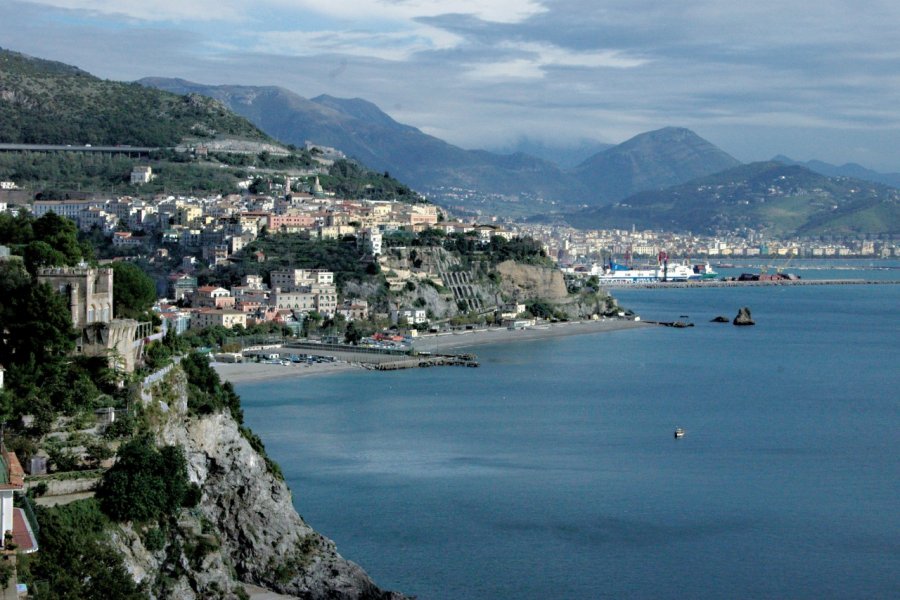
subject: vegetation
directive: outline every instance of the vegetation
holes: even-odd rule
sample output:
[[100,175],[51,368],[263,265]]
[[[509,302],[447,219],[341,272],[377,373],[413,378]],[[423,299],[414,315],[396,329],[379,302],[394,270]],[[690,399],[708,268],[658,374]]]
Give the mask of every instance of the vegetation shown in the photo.
[[[270,234],[256,240],[244,248],[230,265],[211,271],[203,271],[197,276],[201,284],[237,285],[246,274],[262,274],[267,281],[271,271],[292,268],[315,269],[326,269],[335,272],[335,281],[340,291],[347,281],[371,281],[378,273],[377,263],[364,262],[365,254],[357,246],[354,238],[342,240],[317,240],[303,234]],[[255,256],[257,252],[263,252],[267,258],[264,263],[258,263]]]
[[196,495],[190,492],[191,486],[187,474],[187,463],[181,448],[176,446],[165,446],[158,449],[150,435],[142,435],[120,446],[116,464],[105,473],[97,490],[96,497],[103,512],[113,520],[145,522],[156,521],[166,515],[173,515],[189,498],[195,501]]
[[240,405],[240,400],[230,381],[222,383],[217,372],[211,367],[207,356],[197,353],[192,353],[182,359],[181,366],[187,376],[188,384],[188,409],[194,414],[210,414],[227,408],[232,416],[239,424],[243,422],[243,415]]
[[147,594],[143,587],[136,584],[124,567],[121,556],[105,541],[110,522],[95,499],[88,499],[50,508],[38,507],[37,514],[41,527],[40,552],[20,557],[19,570],[21,579],[30,583],[36,598],[54,600],[71,600],[95,598],[115,598],[125,600],[147,599]]
[[720,232],[760,231],[775,237],[799,235],[900,234],[900,192],[882,185],[843,177],[832,178],[817,174],[803,167],[764,162],[744,165],[679,186],[636,194],[614,205],[582,211],[568,216],[567,220],[576,227],[632,227],[713,234]]
[[320,182],[324,189],[335,192],[339,197],[354,198],[363,198],[373,200],[396,200],[410,203],[425,202],[425,199],[405,185],[392,177],[386,172],[382,174],[372,171],[362,166],[358,162],[347,160],[340,160],[335,162],[329,170],[328,175],[320,176]]
[[136,319],[144,321],[150,320],[148,312],[157,299],[155,282],[146,273],[133,263],[120,261],[112,263],[115,301],[114,308],[116,317]]
[[265,141],[269,138],[246,120],[234,114],[218,102],[199,95],[180,96],[132,83],[124,83],[102,80],[74,67],[55,62],[41,60],[0,49],[0,86],[8,99],[0,103],[0,139],[11,143],[119,145],[162,147],[174,146],[187,138],[205,139],[225,135]]

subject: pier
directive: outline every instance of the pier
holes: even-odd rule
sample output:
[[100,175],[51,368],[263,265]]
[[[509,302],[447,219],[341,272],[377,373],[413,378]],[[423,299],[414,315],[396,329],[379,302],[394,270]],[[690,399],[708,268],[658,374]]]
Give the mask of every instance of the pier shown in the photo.
[[437,356],[420,356],[402,360],[378,363],[372,367],[375,370],[387,371],[388,370],[398,370],[412,368],[424,368],[436,366],[459,366],[475,368],[479,367],[479,364],[473,355],[441,355]]
[[875,280],[853,279],[798,279],[794,280],[783,279],[779,280],[742,281],[732,280],[720,280],[652,282],[625,283],[604,287],[609,290],[624,289],[634,289],[713,288],[736,287],[804,286],[827,285],[881,285],[900,284],[900,280]]

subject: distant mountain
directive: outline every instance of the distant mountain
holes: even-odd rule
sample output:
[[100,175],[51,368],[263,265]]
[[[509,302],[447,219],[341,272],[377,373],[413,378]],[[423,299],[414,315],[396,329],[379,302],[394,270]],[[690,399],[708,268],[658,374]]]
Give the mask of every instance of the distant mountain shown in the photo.
[[301,145],[308,141],[337,148],[371,168],[388,172],[440,201],[464,207],[523,215],[547,211],[551,206],[594,205],[613,202],[638,191],[659,188],[679,183],[739,164],[736,160],[689,130],[671,128],[640,135],[622,144],[596,152],[574,169],[563,170],[547,158],[554,158],[551,148],[523,142],[523,146],[542,151],[543,159],[524,153],[500,154],[483,150],[465,150],[395,120],[368,101],[319,96],[310,100],[280,87],[222,86],[204,85],[176,79],[148,78],[139,83],[181,94],[194,93],[215,98],[250,120],[269,134],[285,142]]
[[280,87],[210,86],[175,79],[147,78],[138,83],[176,93],[197,93],[217,99],[273,136],[285,142],[300,145],[308,141],[337,148],[373,169],[387,171],[421,191],[430,192],[444,188],[464,188],[482,193],[514,196],[523,192],[562,200],[585,197],[585,190],[552,163],[521,154],[505,155],[461,149],[410,126],[398,123],[371,103],[361,99],[341,99],[322,95],[311,100]]
[[737,166],[740,162],[688,129],[669,127],[638,135],[619,145],[594,155],[575,168],[571,173],[576,177],[596,195],[597,199],[608,203],[622,199],[640,191],[664,188]]
[[849,163],[839,166],[816,160],[812,160],[804,162],[794,160],[782,155],[778,155],[771,160],[785,164],[803,166],[815,172],[832,177],[849,177],[900,188],[900,173],[882,173],[868,169],[856,163]]
[[594,155],[613,147],[613,144],[605,143],[590,139],[584,139],[574,140],[569,143],[549,143],[526,137],[521,137],[514,143],[500,147],[488,148],[489,151],[500,154],[526,154],[537,157],[552,163],[563,169],[572,169]]
[[613,205],[582,211],[570,216],[567,221],[578,227],[589,228],[648,228],[711,234],[716,232],[752,229],[776,236],[791,235],[900,234],[900,190],[856,179],[827,177],[800,166],[788,166],[774,161],[744,165],[663,190],[638,193]]
[[132,84],[102,80],[76,67],[0,49],[0,141],[7,143],[126,145],[162,147],[176,145],[186,139],[207,139],[230,137],[271,142],[270,138],[246,120],[234,114],[223,105],[200,95],[181,96]]

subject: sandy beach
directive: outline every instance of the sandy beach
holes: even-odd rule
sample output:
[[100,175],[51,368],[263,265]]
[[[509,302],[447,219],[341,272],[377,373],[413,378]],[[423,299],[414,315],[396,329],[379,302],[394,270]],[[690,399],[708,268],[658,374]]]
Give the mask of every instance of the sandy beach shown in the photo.
[[515,330],[503,328],[493,328],[449,333],[422,335],[413,342],[415,349],[421,352],[443,352],[490,344],[532,341],[576,335],[606,332],[652,326],[641,322],[619,319],[608,319],[592,321],[574,321],[543,325],[537,327]]
[[[416,351],[438,353],[455,352],[482,345],[534,341],[576,335],[606,332],[652,326],[646,323],[616,319],[568,322],[542,325],[537,327],[515,330],[496,328],[423,335],[416,339],[413,344]],[[363,368],[358,362],[348,362],[342,358],[354,360],[359,358],[348,353],[343,356],[337,356],[338,361],[330,363],[294,363],[287,365],[250,362],[244,363],[211,363],[222,379],[235,383],[256,382],[277,379],[297,378],[335,374]]]

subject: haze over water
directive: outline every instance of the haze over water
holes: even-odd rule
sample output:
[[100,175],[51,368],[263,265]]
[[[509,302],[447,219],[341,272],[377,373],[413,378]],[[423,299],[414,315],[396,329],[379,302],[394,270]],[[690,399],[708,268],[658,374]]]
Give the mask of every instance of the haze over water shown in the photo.
[[[730,289],[626,290],[616,292],[622,304],[650,319],[675,320],[687,314],[697,327],[686,329],[655,328],[477,348],[481,369],[446,368],[385,373],[357,372],[335,376],[239,385],[247,420],[283,468],[301,514],[384,587],[429,599],[482,598],[715,597],[900,598],[900,456],[898,452],[900,324],[900,285]],[[719,313],[730,317],[743,305],[751,307],[758,326],[749,329],[708,322]],[[688,430],[685,439],[672,439],[675,425]]]

